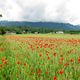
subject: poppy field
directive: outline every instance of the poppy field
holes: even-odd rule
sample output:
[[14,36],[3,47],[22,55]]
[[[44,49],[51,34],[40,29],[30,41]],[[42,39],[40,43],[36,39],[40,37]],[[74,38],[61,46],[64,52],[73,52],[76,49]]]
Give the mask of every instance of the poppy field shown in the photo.
[[49,35],[43,34],[33,34],[35,35],[29,34],[31,35],[8,35],[0,36],[0,80],[80,80],[80,39],[79,35],[75,35],[61,34],[47,34]]

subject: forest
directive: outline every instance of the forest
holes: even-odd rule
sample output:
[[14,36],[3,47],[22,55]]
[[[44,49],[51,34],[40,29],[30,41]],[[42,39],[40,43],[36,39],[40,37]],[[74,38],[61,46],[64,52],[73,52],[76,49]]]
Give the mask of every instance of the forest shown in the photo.
[[[5,27],[1,26],[0,27],[0,34],[2,34],[2,35],[7,33],[5,32],[13,33],[11,32],[18,34],[24,34],[33,33],[33,34],[37,32],[38,33],[43,33],[41,34],[46,33],[56,33],[58,30],[59,32],[59,30],[55,29],[43,27],[31,27],[27,26],[29,27],[23,26],[3,26]],[[60,31],[63,31],[65,35],[66,34],[80,34],[80,30],[60,30]]]

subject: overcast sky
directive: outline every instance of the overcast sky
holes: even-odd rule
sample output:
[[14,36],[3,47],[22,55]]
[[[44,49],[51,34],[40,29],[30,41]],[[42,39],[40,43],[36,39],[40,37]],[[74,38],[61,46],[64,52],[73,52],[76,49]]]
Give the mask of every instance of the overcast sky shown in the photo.
[[80,24],[80,0],[0,0],[0,14],[4,15],[3,16],[1,19],[1,20],[5,20],[18,21],[48,21],[63,22],[75,24]]

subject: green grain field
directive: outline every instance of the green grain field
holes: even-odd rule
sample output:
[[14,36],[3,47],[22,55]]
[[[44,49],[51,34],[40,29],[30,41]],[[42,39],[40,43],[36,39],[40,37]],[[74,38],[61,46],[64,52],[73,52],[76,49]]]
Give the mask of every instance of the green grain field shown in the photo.
[[80,80],[80,35],[61,34],[25,34],[23,35],[6,35],[0,36],[0,80]]

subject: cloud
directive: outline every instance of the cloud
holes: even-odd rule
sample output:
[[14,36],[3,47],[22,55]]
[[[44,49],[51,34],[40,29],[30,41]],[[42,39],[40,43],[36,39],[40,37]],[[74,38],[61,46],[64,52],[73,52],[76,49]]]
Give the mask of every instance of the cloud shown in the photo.
[[36,5],[30,6],[23,8],[23,10],[21,14],[22,16],[21,15],[22,19],[30,21],[43,21],[44,19],[45,9],[45,5],[43,4],[40,4]]
[[60,22],[58,21],[63,22],[68,22],[68,19],[69,17],[67,13],[68,13],[68,11],[66,7],[66,5],[68,1],[69,0],[65,1],[67,0],[64,0],[58,7],[56,10],[57,15],[56,16],[56,21]]
[[62,22],[66,22],[66,23],[68,22],[74,24],[79,24],[80,22],[80,9],[79,11],[80,4],[79,6],[80,0],[1,0],[0,3],[0,13],[4,14],[3,15],[3,16],[2,20],[6,20],[21,21],[53,21]]
[[68,8],[69,21],[70,23],[75,24],[80,24],[80,0],[69,0],[67,4],[66,5],[67,10]]

